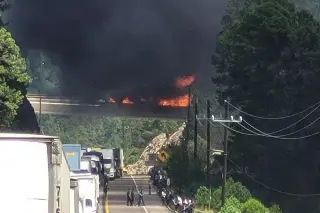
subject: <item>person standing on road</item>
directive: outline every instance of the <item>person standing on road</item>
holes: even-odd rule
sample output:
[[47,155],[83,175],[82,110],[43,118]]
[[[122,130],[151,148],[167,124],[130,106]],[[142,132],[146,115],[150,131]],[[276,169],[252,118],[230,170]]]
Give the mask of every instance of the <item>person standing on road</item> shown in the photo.
[[143,188],[141,188],[139,192],[139,197],[138,206],[145,206],[143,195]]
[[165,189],[162,189],[161,196],[162,204],[163,206],[166,205],[166,200],[167,192],[166,194]]
[[130,198],[131,196],[131,206],[135,205],[135,201],[134,188],[132,188],[131,192],[130,196],[131,194]]
[[131,196],[131,189],[129,188],[127,192],[127,206],[132,205]]
[[149,183],[149,187],[148,185],[149,189],[149,195],[151,195],[152,184],[152,180],[150,178]]

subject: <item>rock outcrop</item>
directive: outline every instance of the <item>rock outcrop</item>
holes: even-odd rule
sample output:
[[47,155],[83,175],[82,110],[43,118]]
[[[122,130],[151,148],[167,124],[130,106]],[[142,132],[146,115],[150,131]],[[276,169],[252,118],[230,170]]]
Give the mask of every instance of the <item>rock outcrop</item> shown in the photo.
[[170,145],[178,145],[180,142],[180,138],[181,138],[185,128],[185,124],[184,124],[179,128],[180,129],[171,135],[165,134],[167,133],[162,133],[155,137],[144,150],[139,159],[135,164],[130,165],[129,164],[127,168],[128,170],[128,174],[147,174],[147,173],[149,169],[152,165],[148,164],[149,160],[149,155],[152,154],[157,154],[163,150],[167,149]]

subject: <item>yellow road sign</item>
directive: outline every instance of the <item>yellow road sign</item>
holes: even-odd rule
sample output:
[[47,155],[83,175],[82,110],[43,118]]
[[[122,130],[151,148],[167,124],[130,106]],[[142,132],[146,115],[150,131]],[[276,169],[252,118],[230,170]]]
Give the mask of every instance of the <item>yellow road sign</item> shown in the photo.
[[162,162],[166,162],[167,161],[169,156],[167,152],[163,151],[161,151],[158,155],[159,160]]

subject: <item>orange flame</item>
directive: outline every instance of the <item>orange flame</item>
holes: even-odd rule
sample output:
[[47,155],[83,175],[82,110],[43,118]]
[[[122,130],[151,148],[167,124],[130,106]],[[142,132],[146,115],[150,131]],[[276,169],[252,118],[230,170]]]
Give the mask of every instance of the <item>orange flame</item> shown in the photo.
[[176,81],[176,87],[181,89],[189,86],[195,81],[195,76],[193,75],[189,75],[191,76],[187,76],[179,77]]
[[178,107],[188,107],[190,102],[190,99],[188,94],[175,98],[171,99],[162,99],[159,101],[159,105],[163,106]]
[[134,104],[134,102],[133,102],[127,97],[121,101],[123,102],[121,103],[126,104]]

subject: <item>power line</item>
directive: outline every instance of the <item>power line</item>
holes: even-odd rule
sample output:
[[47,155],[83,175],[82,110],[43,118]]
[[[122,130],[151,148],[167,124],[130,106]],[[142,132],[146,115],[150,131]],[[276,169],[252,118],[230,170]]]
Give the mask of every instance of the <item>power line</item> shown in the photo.
[[281,132],[290,128],[294,126],[299,123],[305,119],[309,116],[320,107],[320,103],[319,105],[306,115],[297,121],[293,123],[288,126],[276,131],[267,133],[268,134],[273,134]]
[[[278,138],[277,137],[273,137],[271,138],[286,140],[298,140],[308,138],[313,136],[318,135],[320,134],[320,132],[317,132],[309,135],[298,137],[286,138],[282,137]],[[219,123],[224,126],[230,130],[237,133],[244,135],[251,136],[262,136],[266,137],[266,135],[260,135],[256,133],[254,134],[247,133],[236,130],[230,127],[226,127],[226,125],[222,123]]]
[[[318,117],[318,118],[314,120],[314,121],[303,127],[293,132],[286,134],[274,136],[275,135],[271,135],[260,130],[249,123],[247,121],[243,120],[245,123],[255,130],[261,133],[266,136],[270,137],[274,137],[281,138],[287,136],[292,135],[301,131],[309,127],[315,123],[319,120],[320,120],[320,117]],[[241,124],[238,125],[240,125],[244,128]],[[250,129],[249,131],[251,132]]]
[[[320,196],[320,193],[310,194],[303,194],[287,192],[271,187],[266,184],[265,184],[260,181],[259,181],[251,176],[244,172],[243,173],[244,175],[248,177],[255,182],[269,190],[282,194],[289,195],[287,196],[304,197],[313,197]],[[235,165],[236,167],[242,171],[242,169],[229,157],[228,156],[229,161]]]
[[290,118],[296,116],[305,112],[309,110],[310,109],[311,109],[320,104],[320,101],[319,101],[315,104],[314,104],[303,110],[299,112],[289,115],[281,117],[264,117],[251,114],[244,111],[243,111],[230,103],[227,100],[226,103],[236,110],[244,114],[255,118],[267,120],[277,120]]

